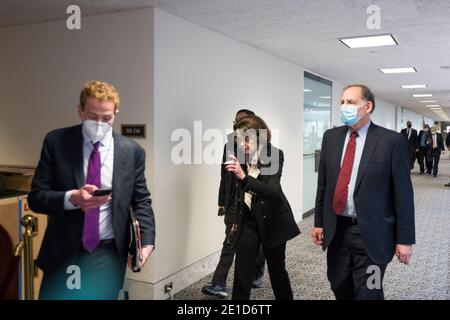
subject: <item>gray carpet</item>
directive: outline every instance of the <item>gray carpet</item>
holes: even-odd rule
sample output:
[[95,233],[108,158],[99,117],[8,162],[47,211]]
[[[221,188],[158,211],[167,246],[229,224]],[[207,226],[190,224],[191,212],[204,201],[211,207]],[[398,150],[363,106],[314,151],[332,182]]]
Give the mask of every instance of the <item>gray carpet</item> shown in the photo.
[[[384,281],[385,298],[393,300],[403,299],[418,300],[430,299],[450,300],[450,187],[443,187],[449,181],[450,171],[448,151],[441,159],[439,172],[437,177],[426,175],[419,175],[417,164],[412,174],[415,196],[416,220],[416,237],[417,243],[414,247],[412,262],[407,266],[399,263],[396,258],[389,264]],[[286,262],[292,285],[295,299],[305,300],[328,299],[334,299],[329,283],[326,277],[326,266],[325,253],[311,242],[310,233],[313,223],[313,217],[308,217],[299,224],[303,234],[287,243]],[[217,299],[202,294],[200,289],[211,281],[212,274],[174,295],[176,299]],[[265,273],[263,288],[252,290],[252,299],[274,299],[267,272]],[[231,292],[234,266],[231,268],[227,283],[229,295]]]

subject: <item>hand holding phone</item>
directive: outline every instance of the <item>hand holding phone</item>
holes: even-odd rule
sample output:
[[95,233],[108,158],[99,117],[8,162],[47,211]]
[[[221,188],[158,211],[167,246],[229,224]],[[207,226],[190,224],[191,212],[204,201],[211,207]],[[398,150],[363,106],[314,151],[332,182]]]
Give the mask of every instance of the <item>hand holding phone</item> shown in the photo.
[[96,189],[93,194],[93,196],[106,196],[111,194],[112,190],[110,189]]
[[93,208],[97,208],[105,204],[111,200],[111,196],[112,190],[110,189],[104,190],[106,189],[99,189],[94,185],[87,184],[78,190],[74,190],[70,191],[70,195],[69,200],[72,204],[80,209],[85,212],[89,209]]

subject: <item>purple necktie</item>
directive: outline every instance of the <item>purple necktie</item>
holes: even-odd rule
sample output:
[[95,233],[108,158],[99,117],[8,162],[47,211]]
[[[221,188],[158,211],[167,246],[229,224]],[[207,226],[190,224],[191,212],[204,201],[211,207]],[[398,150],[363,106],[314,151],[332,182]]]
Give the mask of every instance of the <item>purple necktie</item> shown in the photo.
[[[85,219],[84,221],[83,236],[82,240],[83,246],[87,251],[91,252],[98,246],[100,242],[99,231],[99,220],[100,208],[100,207],[87,209],[84,215]],[[101,185],[100,175],[101,166],[100,153],[98,149],[99,145],[99,141],[94,144],[94,148],[90,156],[89,160],[86,181],[87,184],[96,185],[99,189]]]

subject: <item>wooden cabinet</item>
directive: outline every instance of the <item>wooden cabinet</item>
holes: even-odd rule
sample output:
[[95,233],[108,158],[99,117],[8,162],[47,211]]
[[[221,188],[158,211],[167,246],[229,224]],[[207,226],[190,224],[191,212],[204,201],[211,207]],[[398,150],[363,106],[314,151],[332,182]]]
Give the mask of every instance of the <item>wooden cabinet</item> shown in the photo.
[[19,289],[20,259],[14,256],[14,248],[19,242],[19,224],[20,224],[18,212],[18,198],[7,198],[5,199],[0,199],[0,282],[0,299],[18,299],[20,291]]
[[[34,215],[37,219],[37,232],[35,237],[33,237],[33,259],[37,258],[43,238],[47,224],[47,216],[35,213],[29,209],[26,196],[30,189],[31,185],[31,181],[34,170],[33,168],[18,166],[0,166],[0,269],[0,299],[24,299],[24,260],[22,256],[17,257],[13,255],[17,245],[22,239],[22,235],[25,230],[21,223],[22,217],[28,214]],[[37,267],[34,282],[34,293],[35,299],[37,299],[43,274]]]

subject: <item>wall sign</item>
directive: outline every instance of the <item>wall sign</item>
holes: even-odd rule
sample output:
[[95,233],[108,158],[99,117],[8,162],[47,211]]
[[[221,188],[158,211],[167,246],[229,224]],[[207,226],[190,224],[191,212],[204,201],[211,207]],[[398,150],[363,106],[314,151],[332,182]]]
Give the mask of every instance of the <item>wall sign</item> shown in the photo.
[[124,136],[132,138],[146,138],[146,125],[144,124],[122,124],[121,127],[121,134]]

